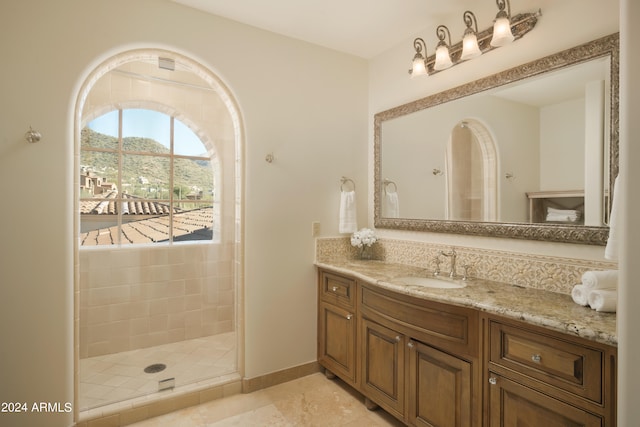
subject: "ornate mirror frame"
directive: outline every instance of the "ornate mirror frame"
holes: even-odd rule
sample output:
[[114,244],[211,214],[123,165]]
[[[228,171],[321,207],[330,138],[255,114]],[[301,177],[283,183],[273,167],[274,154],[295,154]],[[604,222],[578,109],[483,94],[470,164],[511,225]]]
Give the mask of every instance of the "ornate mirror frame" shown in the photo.
[[528,223],[481,222],[396,218],[382,218],[381,195],[382,188],[381,130],[383,121],[395,118],[537,75],[575,65],[597,58],[610,56],[610,142],[609,194],[613,194],[612,189],[614,180],[618,173],[619,145],[619,33],[610,35],[530,62],[478,80],[375,114],[374,123],[374,226],[378,228],[460,234],[582,244],[597,245],[605,245],[609,231],[607,227]]

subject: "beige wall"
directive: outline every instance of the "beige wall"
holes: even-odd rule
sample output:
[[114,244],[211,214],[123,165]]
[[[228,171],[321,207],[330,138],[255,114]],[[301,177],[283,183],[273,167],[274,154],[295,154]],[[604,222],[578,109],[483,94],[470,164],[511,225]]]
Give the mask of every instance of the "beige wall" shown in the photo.
[[[574,0],[545,1],[542,19],[534,31],[515,44],[473,61],[475,66],[459,66],[421,82],[411,81],[406,74],[411,53],[410,40],[374,59],[368,72],[364,61],[213,17],[167,2],[147,0],[57,0],[3,1],[0,5],[0,50],[3,54],[0,106],[0,190],[10,207],[0,210],[2,243],[0,266],[1,401],[73,401],[73,180],[73,110],[80,85],[89,72],[105,59],[126,49],[152,46],[172,49],[197,58],[226,81],[237,99],[244,117],[246,180],[243,238],[245,247],[246,370],[248,378],[315,360],[315,287],[310,222],[321,221],[321,235],[336,235],[339,177],[345,175],[357,182],[360,223],[366,224],[367,152],[367,129],[374,128],[366,119],[376,112],[617,30],[618,13],[617,2]],[[637,331],[640,314],[634,305],[640,298],[640,287],[623,286],[620,317],[621,425],[636,425],[640,419],[640,410],[632,399],[640,393],[640,371],[635,360],[640,348]],[[602,260],[602,248],[582,246],[398,232],[393,237],[557,255],[570,251],[572,257]],[[621,152],[629,181],[640,182],[640,169],[630,167],[640,159],[640,144],[634,144],[640,123],[629,118],[639,116],[637,81],[628,80],[621,90],[625,95],[621,109]],[[623,0],[623,43],[629,56],[627,75],[640,74],[640,65],[634,49],[640,44],[640,6],[632,0]],[[626,238],[621,263],[624,283],[628,285],[640,272],[631,255],[640,253],[640,226],[625,215]],[[2,424],[40,426],[71,426],[71,414],[30,414],[2,415]],[[640,211],[639,195],[628,185],[626,211]],[[41,143],[30,145],[22,137],[30,125],[43,134]],[[494,4],[483,14],[477,13],[479,23],[490,20]],[[272,151],[276,160],[266,164],[264,156]],[[260,70],[246,66],[248,54]],[[435,34],[430,27],[419,35]]]
[[[320,221],[322,234],[331,235],[337,231],[340,179],[343,175],[357,182],[360,223],[366,222],[367,64],[364,60],[204,14],[169,1],[149,0],[59,0],[26,0],[0,2],[0,47],[4,63],[0,86],[0,190],[12,200],[6,203],[20,208],[0,210],[3,243],[0,260],[0,340],[2,344],[0,401],[73,402],[73,282],[74,278],[73,191],[73,111],[83,80],[103,61],[126,50],[151,47],[171,50],[192,58],[218,75],[233,93],[242,115],[241,131],[244,138],[244,209],[238,212],[245,222],[233,225],[246,244],[240,258],[245,268],[237,272],[244,281],[245,341],[245,374],[250,378],[316,360],[316,299],[312,221]],[[1,424],[40,426],[70,426],[73,414],[30,414],[2,415]],[[29,144],[22,138],[31,125],[43,135],[39,144]],[[270,152],[276,157],[272,164],[264,161]]]
[[620,155],[620,164],[624,185],[620,234],[622,241],[620,258],[621,280],[623,285],[620,290],[618,312],[619,365],[618,408],[618,426],[640,425],[640,408],[637,397],[640,393],[640,366],[637,361],[640,350],[640,335],[638,328],[640,321],[640,312],[637,305],[640,300],[640,287],[638,283],[640,268],[637,258],[640,253],[640,226],[637,213],[640,209],[640,193],[637,188],[640,181],[640,169],[637,164],[640,160],[640,83],[637,77],[640,73],[640,56],[637,49],[640,44],[640,27],[636,24],[640,19],[640,3],[635,0],[621,0],[621,61],[620,138],[621,142]]

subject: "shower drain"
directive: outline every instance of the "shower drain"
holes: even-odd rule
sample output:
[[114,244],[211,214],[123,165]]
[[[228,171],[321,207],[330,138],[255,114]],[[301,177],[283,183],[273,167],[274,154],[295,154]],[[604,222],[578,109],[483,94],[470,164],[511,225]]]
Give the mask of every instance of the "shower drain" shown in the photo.
[[143,369],[145,373],[155,373],[160,372],[166,369],[166,365],[161,363],[156,363],[158,364],[152,364]]

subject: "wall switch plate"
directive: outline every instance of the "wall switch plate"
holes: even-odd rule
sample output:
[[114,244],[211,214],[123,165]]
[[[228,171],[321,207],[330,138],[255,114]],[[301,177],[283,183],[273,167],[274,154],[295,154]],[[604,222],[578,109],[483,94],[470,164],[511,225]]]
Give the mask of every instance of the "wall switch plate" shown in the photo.
[[320,232],[320,222],[314,221],[316,222],[312,222],[312,237],[316,237],[319,236]]

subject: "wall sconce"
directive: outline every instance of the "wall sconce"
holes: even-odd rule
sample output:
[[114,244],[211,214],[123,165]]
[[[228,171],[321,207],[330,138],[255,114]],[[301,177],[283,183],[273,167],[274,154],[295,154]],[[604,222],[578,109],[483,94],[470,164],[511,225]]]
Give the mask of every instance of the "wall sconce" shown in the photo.
[[[452,66],[453,64],[449,50],[449,47],[451,43],[451,38],[449,30],[445,25],[439,25],[436,30],[436,33],[439,40],[436,50],[435,57],[434,70],[438,70],[438,71],[446,69]],[[448,45],[445,39],[447,35],[449,39]]]
[[[515,37],[512,33],[510,15],[511,17],[509,0],[496,0],[499,11],[494,22],[493,29],[493,36],[490,45],[496,47],[503,46],[509,44],[514,41]],[[505,4],[508,10],[505,13]]]
[[[432,74],[484,54],[490,51],[519,39],[534,28],[541,13],[540,9],[536,12],[519,14],[512,17],[509,0],[496,0],[499,10],[493,25],[479,33],[475,15],[470,11],[464,11],[463,18],[467,27],[461,41],[452,46],[449,30],[445,25],[438,25],[436,32],[439,40],[435,54],[427,57],[427,49],[423,38],[415,38],[414,43],[415,53],[409,73],[413,77]],[[448,35],[449,43],[445,40]]]
[[[422,38],[416,38],[414,41],[414,48],[416,52],[412,61],[412,68],[408,71],[412,78],[419,76],[427,75],[428,71],[426,58],[427,54],[426,45]],[[421,54],[424,49],[424,56]]]
[[[468,60],[480,56],[482,53],[479,46],[477,38],[478,29],[475,15],[470,11],[465,11],[463,15],[463,19],[466,25],[466,28],[463,35],[462,45],[463,45],[462,53],[460,59],[463,60]],[[473,24],[475,30],[471,28]]]

